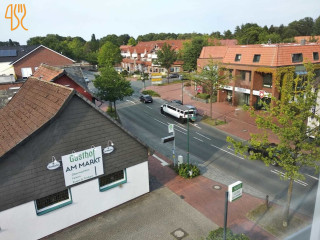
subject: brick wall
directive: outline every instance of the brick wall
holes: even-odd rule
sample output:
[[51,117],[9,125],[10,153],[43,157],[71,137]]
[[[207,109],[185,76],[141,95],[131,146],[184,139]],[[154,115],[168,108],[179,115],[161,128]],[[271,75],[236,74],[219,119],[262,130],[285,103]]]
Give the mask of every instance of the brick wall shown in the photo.
[[67,76],[65,75],[56,80],[54,82],[61,85],[69,87],[74,89],[89,100],[90,101],[92,101],[92,98],[91,94],[90,94],[81,87],[71,79]]
[[35,68],[40,66],[41,63],[45,63],[52,66],[66,65],[70,65],[74,63],[69,59],[44,47],[41,47],[39,48],[16,63],[14,64],[14,68],[17,79],[21,79],[22,77],[21,68],[31,68],[33,73],[35,72]]

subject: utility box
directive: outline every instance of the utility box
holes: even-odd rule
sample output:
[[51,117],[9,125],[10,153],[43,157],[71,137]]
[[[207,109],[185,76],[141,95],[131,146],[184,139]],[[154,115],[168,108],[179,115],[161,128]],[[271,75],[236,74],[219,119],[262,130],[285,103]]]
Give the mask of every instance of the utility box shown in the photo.
[[184,156],[180,155],[178,157],[178,166],[180,166],[183,162],[183,157]]

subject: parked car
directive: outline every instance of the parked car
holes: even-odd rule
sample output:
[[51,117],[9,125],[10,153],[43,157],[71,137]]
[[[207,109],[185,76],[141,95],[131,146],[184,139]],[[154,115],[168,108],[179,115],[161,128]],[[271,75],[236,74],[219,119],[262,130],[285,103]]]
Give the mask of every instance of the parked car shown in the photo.
[[197,115],[198,115],[197,108],[192,105],[183,105],[190,109],[194,110],[194,114]]
[[182,105],[183,105],[182,101],[180,100],[175,100],[177,99],[169,101],[172,103],[176,103]]
[[[248,148],[248,154],[250,155],[254,155],[252,154],[257,153],[261,154],[261,156],[266,157],[268,157],[269,153],[268,153],[267,149],[272,148],[276,148],[277,146],[277,144],[273,143],[269,143],[271,144],[264,145],[257,147],[255,147],[251,145]],[[275,151],[273,154],[273,159],[274,159],[271,163],[272,166],[276,166],[278,165],[277,160],[278,158]]]
[[152,103],[153,101],[152,97],[149,95],[141,95],[139,98],[141,102],[148,103]]
[[169,78],[179,78],[179,74],[177,73],[171,73],[170,75],[169,73]]
[[86,77],[84,77],[85,82],[88,83],[91,81]]

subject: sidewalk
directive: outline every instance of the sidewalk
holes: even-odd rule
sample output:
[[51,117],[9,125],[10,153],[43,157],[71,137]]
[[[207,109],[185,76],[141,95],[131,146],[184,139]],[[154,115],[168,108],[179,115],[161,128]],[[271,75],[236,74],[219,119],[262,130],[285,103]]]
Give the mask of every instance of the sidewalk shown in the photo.
[[[203,176],[199,176],[193,179],[184,179],[176,174],[171,168],[162,166],[159,160],[152,156],[149,156],[149,171],[150,177],[155,178],[160,183],[167,187],[181,198],[208,218],[220,227],[224,227],[224,217],[225,193],[227,190],[227,186],[216,182]],[[261,240],[272,239],[278,239],[246,218],[246,214],[260,205],[264,203],[264,200],[257,198],[245,193],[243,193],[242,197],[234,202],[229,204],[228,209],[228,227],[235,233],[244,233],[251,239],[257,239]],[[156,153],[157,156],[169,163],[173,163],[170,160],[160,154]],[[222,189],[215,189],[214,186],[218,186]],[[152,188],[152,182],[151,184],[151,190]]]
[[[262,133],[262,130],[258,129],[253,118],[249,114],[249,113],[241,109],[241,106],[232,106],[226,102],[217,102],[212,104],[212,112],[213,118],[225,121],[228,123],[221,125],[215,127],[232,135],[246,140],[250,139],[250,133]],[[155,91],[160,94],[161,98],[168,101],[175,99],[181,100],[182,96],[181,83],[162,86],[150,86],[145,89],[147,89]],[[190,87],[184,87],[183,99],[183,103],[192,105],[196,107],[200,115],[210,115],[210,103],[203,103],[190,98],[196,94],[192,86]],[[271,135],[268,139],[272,142],[277,142],[277,138]]]

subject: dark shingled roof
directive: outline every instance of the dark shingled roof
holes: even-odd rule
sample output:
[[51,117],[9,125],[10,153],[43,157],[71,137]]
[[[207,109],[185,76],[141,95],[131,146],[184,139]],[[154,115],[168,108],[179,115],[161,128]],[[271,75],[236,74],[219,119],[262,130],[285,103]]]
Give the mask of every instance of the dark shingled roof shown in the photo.
[[55,116],[67,100],[72,94],[74,90],[54,83],[44,81],[30,77],[23,85],[19,91],[0,112],[0,157],[28,137]]
[[16,50],[17,52],[17,56],[10,56],[4,57],[6,56],[0,56],[0,62],[8,62],[12,63],[23,57],[31,52],[40,46],[41,45],[37,45],[31,46],[24,45],[20,46],[2,46],[1,45],[0,50]]

